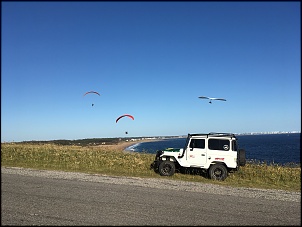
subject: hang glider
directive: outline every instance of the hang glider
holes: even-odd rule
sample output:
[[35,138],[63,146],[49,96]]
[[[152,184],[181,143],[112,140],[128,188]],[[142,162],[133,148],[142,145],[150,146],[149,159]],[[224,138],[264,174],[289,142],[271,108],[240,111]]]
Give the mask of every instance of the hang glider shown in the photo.
[[215,100],[226,101],[226,99],[222,98],[213,98],[204,96],[201,96],[197,98],[205,99],[209,99],[210,100],[209,103],[213,103],[210,101]]

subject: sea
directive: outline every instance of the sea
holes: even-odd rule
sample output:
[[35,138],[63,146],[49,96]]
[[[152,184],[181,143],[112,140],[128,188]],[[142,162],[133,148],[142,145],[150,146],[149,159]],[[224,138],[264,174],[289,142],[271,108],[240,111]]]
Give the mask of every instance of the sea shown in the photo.
[[[282,134],[274,134],[240,135],[236,135],[238,142],[239,148],[245,149],[247,162],[262,163],[282,165],[300,165],[300,143],[301,133],[284,133]],[[186,138],[171,138],[155,141],[138,143],[130,146],[125,149],[126,151],[141,152],[155,154],[157,150],[162,150],[168,148],[183,148],[186,142]]]

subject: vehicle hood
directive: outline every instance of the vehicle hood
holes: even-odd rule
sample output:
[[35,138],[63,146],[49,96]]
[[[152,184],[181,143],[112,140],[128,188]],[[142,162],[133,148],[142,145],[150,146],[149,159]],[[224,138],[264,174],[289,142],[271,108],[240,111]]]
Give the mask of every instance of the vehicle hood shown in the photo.
[[166,152],[180,152],[181,148],[167,148],[163,151]]

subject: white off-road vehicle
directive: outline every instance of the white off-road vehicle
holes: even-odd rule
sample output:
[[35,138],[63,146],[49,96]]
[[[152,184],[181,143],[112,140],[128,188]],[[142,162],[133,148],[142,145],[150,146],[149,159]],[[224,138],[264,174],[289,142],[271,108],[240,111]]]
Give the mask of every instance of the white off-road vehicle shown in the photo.
[[209,179],[225,180],[230,172],[233,172],[238,170],[240,166],[244,166],[246,164],[245,149],[239,149],[236,136],[230,133],[210,133],[206,134],[188,134],[184,148],[168,148],[164,150],[157,150],[154,162],[151,164],[151,168],[157,173],[163,176],[172,176],[176,171],[181,172],[183,170],[193,172],[197,172],[204,173]]

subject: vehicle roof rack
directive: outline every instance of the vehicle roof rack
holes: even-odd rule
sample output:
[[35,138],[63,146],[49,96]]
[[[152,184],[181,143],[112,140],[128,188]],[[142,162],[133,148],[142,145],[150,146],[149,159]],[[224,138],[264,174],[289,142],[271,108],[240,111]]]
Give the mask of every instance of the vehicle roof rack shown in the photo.
[[236,137],[234,133],[227,133],[215,132],[212,132],[208,133],[202,133],[190,134],[187,135],[191,136],[208,136],[206,137],[213,136],[219,137],[222,136],[220,137],[227,136]]

